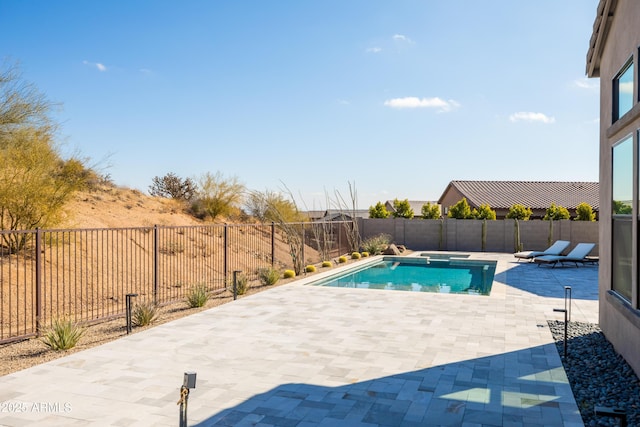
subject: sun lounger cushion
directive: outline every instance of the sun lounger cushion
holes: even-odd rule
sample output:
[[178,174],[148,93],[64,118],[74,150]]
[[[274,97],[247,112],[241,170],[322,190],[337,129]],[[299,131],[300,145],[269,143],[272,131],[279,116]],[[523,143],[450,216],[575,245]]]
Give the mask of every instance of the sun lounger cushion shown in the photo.
[[544,264],[550,264],[554,266],[559,263],[572,262],[576,264],[576,266],[580,263],[591,262],[591,260],[587,257],[596,245],[593,243],[578,243],[574,249],[564,256],[560,255],[545,255],[534,258],[534,262],[538,263],[539,265]]

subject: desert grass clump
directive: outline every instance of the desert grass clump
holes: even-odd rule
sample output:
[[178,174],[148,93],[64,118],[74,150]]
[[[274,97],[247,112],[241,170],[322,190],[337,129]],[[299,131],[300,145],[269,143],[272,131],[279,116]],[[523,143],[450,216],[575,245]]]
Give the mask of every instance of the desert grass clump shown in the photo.
[[388,246],[391,241],[391,236],[386,234],[380,234],[375,236],[370,237],[364,240],[361,245],[362,250],[374,255],[382,253]]
[[364,259],[364,257],[369,257],[369,252],[365,251],[364,250],[361,254],[361,255]]
[[188,292],[186,296],[186,302],[190,308],[196,308],[203,307],[209,299],[209,295],[207,287],[205,284],[197,284],[191,288]]
[[313,265],[308,265],[305,267],[305,271],[309,273],[317,272],[316,271],[316,267]]
[[352,259],[356,260],[361,258],[361,254],[358,252],[353,252],[351,255],[351,259]]
[[137,326],[147,326],[153,323],[157,318],[159,314],[157,306],[151,302],[144,302],[136,305],[132,311],[132,323]]
[[271,286],[277,283],[280,278],[280,272],[276,269],[270,267],[268,268],[263,268],[258,271],[258,276],[261,283],[266,286]]
[[283,276],[285,279],[290,278],[292,278],[296,276],[295,271],[293,270],[288,269],[283,271]]
[[322,267],[329,267],[329,268],[333,266],[332,262],[330,261],[323,261],[322,263]]
[[347,261],[347,257],[345,256],[340,256],[338,259],[338,263],[346,263]]
[[55,351],[67,350],[75,347],[78,342],[84,333],[85,330],[67,318],[58,318],[53,321],[52,325],[45,330],[41,341],[51,349]]
[[246,275],[242,274],[238,274],[236,277],[236,291],[237,295],[245,295],[248,289],[248,279]]

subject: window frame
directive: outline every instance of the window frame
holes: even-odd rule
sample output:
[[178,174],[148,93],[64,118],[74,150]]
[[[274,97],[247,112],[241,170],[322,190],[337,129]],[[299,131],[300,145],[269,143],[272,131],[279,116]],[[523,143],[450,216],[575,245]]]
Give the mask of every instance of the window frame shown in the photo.
[[[624,64],[613,79],[612,84],[612,124],[616,122],[631,110],[637,101],[636,96],[636,73],[634,61],[634,56],[632,55]],[[620,78],[632,67],[632,74],[631,79],[633,87],[631,98],[632,98],[631,106],[620,115]]]

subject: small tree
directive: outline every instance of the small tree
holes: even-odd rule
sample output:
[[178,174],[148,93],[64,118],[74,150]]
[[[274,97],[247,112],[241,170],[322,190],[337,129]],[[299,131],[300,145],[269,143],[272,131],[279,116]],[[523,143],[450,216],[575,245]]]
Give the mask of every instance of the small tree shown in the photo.
[[490,208],[489,204],[481,204],[479,208],[473,210],[473,216],[475,219],[479,219],[496,220],[496,212]]
[[458,219],[472,219],[473,215],[469,204],[468,203],[465,197],[458,202],[454,205],[449,207],[448,216],[449,218]]
[[432,204],[428,201],[427,203],[423,205],[421,210],[421,214],[424,219],[439,219],[441,215],[440,214],[440,207],[436,204]]
[[529,220],[532,214],[532,210],[528,207],[521,204],[515,204],[510,207],[509,211],[505,217],[509,219],[526,220],[524,221]]
[[182,179],[175,174],[171,172],[162,177],[155,176],[152,180],[152,185],[150,185],[149,190],[150,195],[155,196],[179,200],[190,201],[195,195],[197,191],[197,185],[189,178]]
[[632,214],[632,206],[628,203],[622,201],[614,200],[613,201],[613,214],[625,215],[629,215]]
[[225,178],[219,171],[214,175],[207,172],[199,179],[199,189],[197,193],[197,198],[192,205],[192,209],[197,216],[202,217],[208,217],[213,220],[222,215],[231,215],[241,202],[245,188],[243,184],[239,183],[237,177]]
[[392,215],[396,218],[403,218],[410,219],[414,217],[414,212],[409,203],[408,199],[403,200],[401,201],[396,198],[393,202],[393,204],[395,211]]
[[374,206],[370,206],[369,209],[369,218],[387,218],[391,215],[390,214],[386,208],[386,206],[379,201]]
[[546,220],[561,220],[570,218],[570,213],[565,207],[551,203],[550,207],[546,209],[546,213],[543,219]]
[[592,209],[590,205],[584,202],[577,205],[576,210],[577,215],[575,219],[577,221],[595,221],[595,214]]

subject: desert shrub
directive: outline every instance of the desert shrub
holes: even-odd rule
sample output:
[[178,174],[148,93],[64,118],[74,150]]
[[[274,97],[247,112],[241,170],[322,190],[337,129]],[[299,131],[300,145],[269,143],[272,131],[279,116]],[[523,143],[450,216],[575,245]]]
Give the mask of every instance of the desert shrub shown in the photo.
[[159,249],[159,252],[163,254],[170,255],[176,255],[185,251],[184,245],[180,242],[171,241]]
[[361,254],[358,252],[353,252],[351,255],[351,259],[359,259],[361,258]]
[[51,349],[55,351],[67,350],[73,348],[77,343],[84,333],[85,330],[74,323],[70,319],[64,318],[59,318],[54,320],[51,326],[45,330],[41,341]]
[[157,318],[159,313],[156,305],[151,302],[145,302],[136,305],[132,311],[132,323],[137,326],[146,326],[152,324]]
[[288,269],[284,271],[283,276],[285,279],[290,278],[292,278],[296,276],[295,271],[293,270]]
[[369,211],[369,218],[388,218],[390,215],[384,204],[380,203],[382,202],[377,202],[375,206],[370,206]]
[[198,284],[194,286],[187,292],[186,299],[188,306],[191,308],[203,307],[206,303],[209,297],[207,288],[205,284]]
[[305,267],[305,271],[310,273],[315,272],[316,272],[316,267],[313,265],[308,265]]
[[280,278],[280,272],[276,269],[269,267],[267,268],[263,268],[258,271],[258,277],[260,281],[263,285],[270,286],[275,284]]
[[570,215],[568,211],[565,207],[551,203],[550,207],[546,209],[546,213],[543,219],[546,220],[556,220],[569,219]]
[[510,207],[509,211],[505,217],[509,219],[526,220],[524,221],[529,220],[532,214],[532,210],[528,207],[521,204],[515,204]]
[[369,252],[365,251],[364,250],[361,254],[362,257],[367,257],[369,256]]
[[333,265],[331,261],[323,261],[322,263],[322,267],[332,267]]
[[391,240],[391,236],[386,234],[380,234],[368,238],[363,241],[361,246],[364,251],[374,255],[378,254],[385,250],[389,244]]
[[590,205],[584,202],[577,205],[576,210],[577,215],[575,219],[577,221],[595,221],[595,214],[592,209]]
[[189,178],[181,178],[171,172],[162,177],[157,176],[152,179],[152,185],[149,186],[149,195],[188,201],[193,198],[197,191],[197,185]]
[[247,292],[248,288],[248,279],[246,275],[242,274],[238,274],[236,277],[236,291],[237,295],[243,295]]
[[346,263],[347,261],[347,260],[346,256],[340,256],[338,259],[338,263]]
[[432,204],[428,201],[427,203],[423,205],[421,210],[421,214],[424,219],[439,219],[441,215],[440,212],[440,208],[438,204]]

